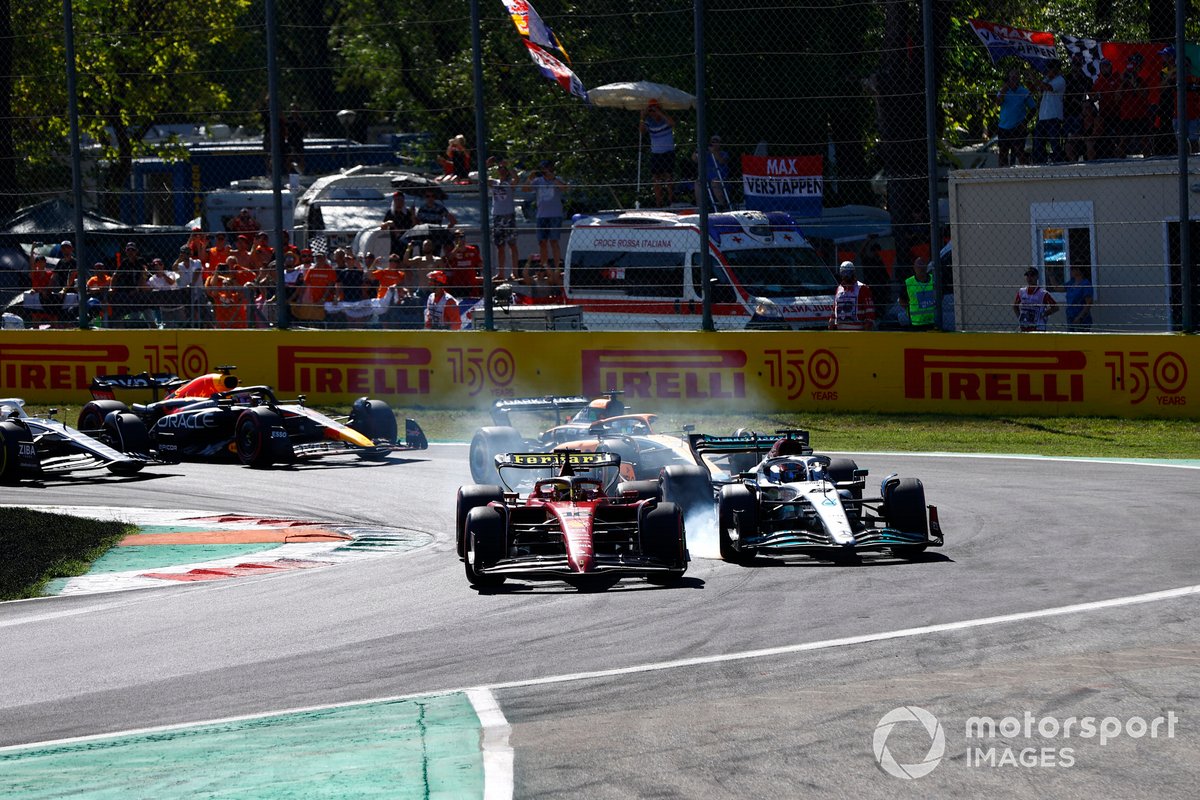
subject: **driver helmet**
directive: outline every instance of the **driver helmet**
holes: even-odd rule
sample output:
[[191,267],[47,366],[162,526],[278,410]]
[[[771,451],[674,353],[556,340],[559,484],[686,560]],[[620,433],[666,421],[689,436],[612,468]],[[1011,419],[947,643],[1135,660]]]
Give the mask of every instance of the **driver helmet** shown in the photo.
[[780,477],[782,482],[787,483],[799,482],[804,480],[806,471],[804,465],[798,462],[785,462],[779,466]]
[[571,485],[569,481],[565,480],[555,480],[545,486],[544,492],[554,501],[569,501],[571,498]]

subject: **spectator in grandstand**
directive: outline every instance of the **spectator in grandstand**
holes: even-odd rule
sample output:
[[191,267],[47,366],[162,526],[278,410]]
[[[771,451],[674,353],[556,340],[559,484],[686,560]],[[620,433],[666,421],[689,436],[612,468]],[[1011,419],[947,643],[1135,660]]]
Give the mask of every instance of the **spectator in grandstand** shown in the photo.
[[[562,261],[560,242],[564,219],[563,200],[563,192],[568,186],[555,173],[554,163],[544,159],[536,170],[527,175],[523,183],[523,188],[533,188],[536,192],[537,216],[537,233],[540,261],[547,269],[561,269]],[[548,259],[548,246],[553,255],[553,261]]]
[[1094,289],[1086,268],[1079,265],[1071,265],[1070,270],[1070,278],[1064,285],[1066,305],[1066,320],[1068,331],[1091,331],[1093,322],[1091,313],[1094,297]]
[[1120,119],[1121,77],[1114,73],[1111,60],[1101,59],[1099,69],[1099,73],[1093,83],[1091,96],[1096,100],[1098,121],[1097,126],[1096,158],[1110,158],[1116,151],[1116,142],[1119,137]]
[[443,225],[452,226],[457,224],[457,218],[451,213],[440,199],[440,189],[427,189],[423,195],[423,204],[416,209],[415,216],[416,223],[423,224]]
[[74,245],[68,240],[63,240],[59,246],[59,259],[54,271],[55,275],[54,283],[64,292],[72,292],[76,290],[77,264],[74,255]]
[[178,288],[189,288],[184,323],[193,324],[202,320],[201,310],[207,307],[207,298],[204,291],[203,261],[200,256],[194,255],[190,242],[181,246],[177,257],[170,269],[179,276],[176,282]]
[[249,208],[242,208],[237,215],[229,220],[226,224],[226,228],[229,232],[233,233],[256,234],[260,229],[258,221],[253,216]]
[[1057,305],[1050,293],[1039,285],[1040,277],[1038,269],[1031,266],[1024,272],[1026,285],[1017,290],[1012,306],[1021,332],[1046,331],[1048,317],[1057,311]]
[[1128,57],[1125,70],[1120,77],[1118,109],[1119,125],[1118,131],[1119,137],[1116,144],[1116,157],[1124,157],[1145,152],[1146,138],[1150,132],[1152,117],[1152,111],[1147,87],[1139,74],[1143,63],[1143,56],[1135,51]]
[[432,290],[426,300],[424,319],[424,327],[428,329],[461,330],[461,319],[456,299],[446,291],[447,276],[440,269],[428,273],[427,278]]
[[214,323],[216,328],[246,328],[248,316],[247,311],[247,298],[244,285],[236,274],[238,267],[235,257],[230,256],[224,264],[219,264],[215,272],[207,279],[205,284],[209,298],[212,303],[215,317]]
[[1061,72],[1061,63],[1057,60],[1050,60],[1047,65],[1045,76],[1037,79],[1032,88],[1040,93],[1037,122],[1034,129],[1032,162],[1040,164],[1046,162],[1048,148],[1050,161],[1061,162],[1064,157],[1062,138],[1063,131],[1064,97],[1066,89],[1066,81]]
[[874,302],[870,288],[856,279],[854,263],[843,260],[838,271],[839,285],[836,292],[833,310],[827,326],[832,330],[874,330],[876,317]]
[[147,287],[150,291],[154,307],[153,312],[157,322],[164,327],[177,327],[185,320],[185,305],[178,286],[180,275],[173,269],[168,270],[164,260],[159,257],[151,260],[151,268],[147,280]]
[[488,161],[495,167],[495,177],[491,183],[492,201],[492,210],[491,235],[497,250],[496,273],[494,279],[497,283],[504,280],[506,264],[506,249],[511,256],[512,271],[516,272],[519,262],[516,235],[516,219],[515,196],[517,177],[505,158],[495,158]]
[[1064,113],[1064,132],[1066,161],[1074,162],[1084,154],[1085,148],[1083,133],[1083,106],[1092,103],[1091,95],[1094,81],[1085,73],[1083,54],[1075,51],[1071,58],[1071,72],[1065,76]]
[[640,117],[640,128],[643,133],[648,133],[650,140],[650,153],[649,168],[652,178],[656,205],[662,209],[673,203],[673,188],[676,154],[673,134],[674,120],[663,112],[658,100],[650,100]]
[[1088,161],[1098,159],[1103,145],[1103,128],[1095,104],[1089,100],[1082,105],[1081,128],[1078,139],[1082,144],[1082,151],[1084,159]]
[[231,253],[231,248],[228,246],[225,232],[216,232],[214,235],[214,244],[208,251],[204,277],[206,282],[215,272],[220,264],[224,264]]
[[[302,275],[291,311],[295,319],[312,324],[323,328],[326,319],[325,302],[334,298],[337,280],[337,273],[330,264],[325,252],[315,254],[315,262]],[[302,250],[302,259],[313,256],[309,250]]]
[[39,252],[35,252],[32,257],[29,270],[30,286],[34,293],[40,311],[35,317],[38,322],[57,321],[62,307],[62,296],[61,287],[56,283],[54,267],[48,263],[47,257]]
[[997,103],[1000,109],[998,124],[998,140],[999,166],[1006,166],[1028,163],[1028,155],[1025,149],[1025,144],[1028,133],[1027,121],[1030,112],[1037,104],[1029,90],[1020,83],[1020,72],[1013,67],[1007,72],[1006,80],[997,95]]
[[248,269],[253,269],[253,254],[252,243],[253,237],[248,234],[241,234],[236,237],[235,247],[231,254],[236,260],[239,266]]
[[110,293],[113,326],[137,327],[139,323],[144,323],[148,312],[145,290],[147,278],[146,262],[140,257],[136,244],[132,241],[127,243],[123,253],[118,256],[118,265],[112,276]]
[[390,254],[399,255],[403,252],[403,234],[414,226],[416,222],[414,211],[406,203],[405,195],[400,190],[392,193],[391,205],[385,214],[381,228],[390,232]]
[[453,233],[451,242],[447,244],[444,255],[445,271],[448,279],[447,290],[459,298],[478,297],[481,283],[482,258],[477,246],[467,244],[465,233],[457,228]]
[[465,181],[469,179],[471,157],[466,145],[465,135],[459,134],[449,140],[444,156],[438,159],[447,177],[454,180]]
[[859,265],[862,271],[863,280],[871,290],[873,300],[878,307],[885,308],[891,303],[893,294],[891,286],[892,277],[882,256],[882,247],[876,234],[868,234],[859,252]]
[[407,296],[407,291],[403,285],[406,272],[401,268],[402,256],[392,253],[389,257],[385,265],[375,268],[371,274],[374,282],[378,285],[377,298],[382,299],[386,296],[389,289],[393,287],[398,287],[397,291]]
[[252,246],[250,256],[250,267],[261,275],[264,269],[275,260],[275,256],[273,248],[269,244],[269,238],[267,232],[260,232],[255,237]]
[[410,242],[406,248],[402,264],[405,274],[404,286],[412,294],[417,294],[422,287],[422,277],[434,271],[443,271],[444,263],[442,258],[437,255],[433,239],[425,239],[418,248],[415,242]]

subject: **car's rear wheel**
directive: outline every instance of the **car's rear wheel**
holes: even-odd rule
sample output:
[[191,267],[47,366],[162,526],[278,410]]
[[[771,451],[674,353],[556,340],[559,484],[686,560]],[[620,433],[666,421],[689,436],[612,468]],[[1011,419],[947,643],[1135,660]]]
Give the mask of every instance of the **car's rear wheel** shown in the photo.
[[503,500],[503,488],[495,485],[475,485],[459,487],[456,499],[456,521],[455,526],[456,550],[459,558],[465,558],[466,552],[466,543],[465,534],[467,517],[473,509],[487,506],[492,502],[499,502]]
[[242,464],[256,468],[267,468],[274,462],[273,446],[270,440],[274,429],[283,429],[283,419],[277,412],[265,407],[252,407],[244,410],[239,416],[235,426],[235,446],[238,457]]
[[504,557],[505,541],[504,518],[497,509],[489,507],[474,508],[468,513],[465,524],[466,550],[464,561],[465,571],[468,582],[477,588],[491,588],[504,584],[505,576],[485,574],[480,571],[496,564]]
[[[888,483],[884,500],[884,511],[888,526],[907,533],[919,533],[928,538],[928,520],[923,485],[919,479],[911,478],[903,478],[897,483]],[[905,558],[916,558],[926,551],[927,544],[897,546],[892,548],[893,554]]]
[[482,427],[474,436],[470,445],[469,456],[472,478],[476,484],[495,484],[501,481],[495,465],[495,455],[521,451],[524,446],[524,440],[514,428],[501,426]]
[[663,469],[662,484],[662,492],[664,500],[677,504],[686,514],[695,509],[711,508],[714,499],[709,475],[707,470],[699,466],[685,465],[672,465]]
[[[108,415],[113,412],[129,412],[128,407],[124,403],[114,400],[99,400],[88,402],[81,410],[76,427],[86,434],[103,439],[105,433],[104,422]],[[117,446],[112,442],[105,442],[113,446]]]
[[650,558],[666,563],[670,568],[666,571],[655,571],[647,574],[647,580],[653,584],[665,585],[678,582],[686,572],[686,540],[682,511],[676,504],[669,502],[661,502],[643,518],[641,528],[641,538],[643,554]]
[[722,487],[719,500],[718,517],[718,537],[719,553],[723,561],[735,563],[744,563],[754,558],[754,551],[743,544],[748,536],[753,534],[758,529],[756,497],[742,484],[733,484]]

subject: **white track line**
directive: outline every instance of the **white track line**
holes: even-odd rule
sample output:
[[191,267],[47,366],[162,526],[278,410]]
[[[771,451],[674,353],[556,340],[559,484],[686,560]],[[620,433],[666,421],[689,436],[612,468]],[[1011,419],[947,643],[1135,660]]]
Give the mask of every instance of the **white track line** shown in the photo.
[[18,750],[79,743],[124,736],[139,735],[238,722],[295,714],[453,694],[547,685],[760,658],[885,641],[1100,610],[1200,595],[1200,584],[1079,604],[863,635],[718,655],[704,656],[616,668],[494,683],[484,686],[462,687],[248,714],[217,719],[166,725],[0,747],[0,753]]
[[467,690],[466,694],[479,718],[482,730],[481,745],[484,770],[484,800],[506,800],[514,795],[513,765],[514,753],[509,741],[511,729],[492,691],[485,687]]

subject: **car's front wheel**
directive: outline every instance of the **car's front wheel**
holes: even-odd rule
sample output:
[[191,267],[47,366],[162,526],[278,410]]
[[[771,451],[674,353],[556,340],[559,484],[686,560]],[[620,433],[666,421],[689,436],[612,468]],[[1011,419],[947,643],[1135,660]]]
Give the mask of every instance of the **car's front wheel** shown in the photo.
[[743,484],[733,484],[722,487],[719,500],[718,517],[718,536],[719,552],[722,560],[735,563],[744,563],[754,558],[754,551],[744,545],[746,538],[757,530],[757,503],[755,497]]
[[252,407],[245,410],[240,414],[235,426],[235,446],[238,457],[242,464],[256,468],[267,468],[274,462],[273,448],[271,438],[273,434],[284,430],[282,417],[276,412],[266,407]]
[[491,506],[472,509],[467,515],[465,527],[466,551],[464,555],[465,574],[470,584],[477,588],[494,588],[504,583],[506,576],[486,574],[482,570],[499,562],[504,556],[505,539],[504,520],[500,512]]

